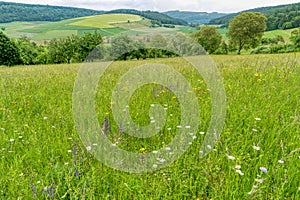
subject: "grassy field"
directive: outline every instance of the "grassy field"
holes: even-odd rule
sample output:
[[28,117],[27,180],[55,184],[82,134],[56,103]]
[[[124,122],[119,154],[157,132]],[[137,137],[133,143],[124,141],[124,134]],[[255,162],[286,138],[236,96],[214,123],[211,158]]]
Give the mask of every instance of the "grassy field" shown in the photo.
[[[60,22],[18,22],[6,23],[0,24],[0,27],[5,27],[5,32],[8,36],[16,38],[26,36],[36,41],[50,40],[54,38],[58,38],[65,37],[69,36],[73,34],[77,35],[81,35],[85,32],[92,32],[97,31],[103,36],[110,37],[120,33],[124,33],[135,36],[157,34],[157,33],[164,34],[176,34],[177,32],[188,33],[192,33],[195,29],[188,27],[182,26],[178,26],[175,28],[163,28],[165,27],[148,28],[151,24],[149,20],[136,15],[122,14],[105,14],[103,15],[91,16],[59,21]],[[129,19],[130,23],[127,23]]]
[[[132,97],[129,106],[133,118],[138,124],[151,123],[147,113],[152,103],[159,103],[166,108],[169,118],[167,126],[162,127],[158,135],[148,139],[136,139],[126,134],[120,135],[118,124],[114,122],[111,112],[110,94],[119,78],[134,66],[151,62],[168,64],[182,74],[190,83],[198,99],[201,125],[196,135],[195,141],[184,155],[168,167],[151,173],[139,174],[131,174],[111,169],[94,159],[80,141],[73,121],[72,110],[72,93],[75,80],[80,64],[34,66],[0,67],[0,160],[0,199],[43,199],[47,197],[57,199],[259,199],[300,199],[300,143],[300,92],[299,88],[300,78],[300,54],[212,56],[222,75],[227,97],[227,114],[225,126],[220,139],[210,154],[204,158],[199,158],[198,153],[210,120],[211,110],[209,90],[203,80],[187,62],[180,58],[119,62],[112,63],[100,81],[96,95],[97,101],[97,116],[100,124],[106,116],[111,124],[112,134],[108,135],[112,142],[119,141],[118,146],[130,151],[143,153],[152,151],[158,148],[166,147],[176,132],[176,127],[180,118],[180,106],[173,93],[163,88],[154,96],[152,92],[156,85],[149,85],[136,91]],[[175,127],[171,132],[168,127]],[[95,144],[92,148],[99,148]]]
[[83,17],[82,19],[68,25],[73,26],[75,26],[97,28],[111,28],[116,27],[112,24],[121,23],[136,22],[142,20],[142,17],[137,15],[125,14],[105,14],[96,16]]

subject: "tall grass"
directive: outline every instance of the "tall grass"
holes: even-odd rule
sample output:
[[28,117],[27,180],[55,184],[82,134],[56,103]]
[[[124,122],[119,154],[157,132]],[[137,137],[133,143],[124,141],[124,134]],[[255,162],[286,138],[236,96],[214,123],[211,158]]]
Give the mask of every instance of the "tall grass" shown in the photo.
[[300,78],[299,54],[275,55],[213,56],[223,77],[227,98],[227,112],[226,123],[219,142],[208,156],[200,159],[198,155],[210,118],[210,102],[209,91],[201,77],[195,74],[193,68],[179,58],[139,61],[115,62],[105,73],[104,78],[100,80],[96,95],[98,119],[101,124],[106,116],[111,124],[111,133],[109,137],[112,142],[118,142],[118,146],[126,150],[142,153],[165,147],[176,133],[168,131],[168,127],[176,127],[180,113],[179,105],[171,91],[156,85],[147,85],[135,92],[129,105],[133,119],[139,124],[150,123],[150,118],[145,114],[152,103],[160,103],[168,109],[167,113],[172,116],[157,136],[149,139],[135,139],[125,134],[119,135],[119,124],[115,123],[111,114],[110,94],[119,77],[135,65],[153,62],[160,62],[173,67],[186,77],[191,84],[198,98],[201,124],[194,143],[184,155],[168,167],[152,173],[140,174],[132,174],[114,170],[95,160],[81,143],[74,126],[72,115],[72,93],[74,83],[80,64],[0,68],[0,187],[0,198],[5,199],[41,199],[45,198],[64,199],[213,199],[300,199],[300,144],[300,92],[299,88]]

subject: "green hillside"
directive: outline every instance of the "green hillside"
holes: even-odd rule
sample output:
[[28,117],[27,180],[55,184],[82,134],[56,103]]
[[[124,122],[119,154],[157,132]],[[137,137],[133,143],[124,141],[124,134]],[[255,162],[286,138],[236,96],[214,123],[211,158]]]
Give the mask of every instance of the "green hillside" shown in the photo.
[[[294,4],[282,5],[278,6],[266,7],[247,10],[243,11],[244,12],[259,12],[263,14],[267,17],[267,30],[286,29],[300,27],[300,3],[296,3]],[[239,14],[240,13],[233,13],[235,14],[230,14],[220,18],[214,19],[209,22],[209,24],[213,25],[222,24],[228,25],[232,18]]]
[[191,33],[196,30],[192,27],[176,25],[175,28],[158,27],[160,26],[152,27],[151,20],[142,17],[137,15],[127,14],[102,14],[100,15],[90,16],[70,19],[57,22],[43,22],[39,21],[33,22],[18,22],[4,23],[0,24],[1,28],[5,29],[5,33],[11,37],[17,38],[22,36],[26,36],[36,41],[50,40],[54,38],[66,37],[73,34],[76,35],[83,35],[84,32],[92,32],[97,31],[103,36],[110,37],[116,34],[125,33],[129,35],[138,36],[143,36],[154,34],[175,34],[178,32],[187,33]]
[[197,12],[183,11],[175,10],[173,11],[168,11],[163,13],[174,18],[182,19],[191,24],[205,24],[209,23],[210,20],[225,16],[228,14],[215,12],[210,13],[204,12]]
[[165,14],[154,11],[140,11],[132,9],[116,9],[118,10],[113,10],[106,13],[113,14],[119,13],[124,14],[130,14],[139,15],[143,17],[157,22],[161,24],[165,24],[182,25],[188,25],[188,23],[182,19],[179,19],[171,17]]
[[95,15],[103,13],[103,11],[98,11],[87,9],[67,7],[57,6],[41,5],[25,4],[17,3],[1,2],[0,0],[0,23],[5,23],[17,21],[57,21],[85,16]]

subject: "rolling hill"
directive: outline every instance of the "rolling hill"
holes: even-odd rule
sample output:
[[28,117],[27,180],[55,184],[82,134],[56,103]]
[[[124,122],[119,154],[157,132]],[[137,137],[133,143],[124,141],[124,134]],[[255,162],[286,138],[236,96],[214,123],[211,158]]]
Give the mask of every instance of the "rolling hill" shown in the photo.
[[102,36],[109,37],[116,35],[116,34],[125,33],[129,35],[140,37],[153,34],[176,34],[177,32],[188,33],[195,31],[193,27],[177,25],[173,28],[161,27],[157,26],[152,28],[152,23],[150,19],[147,19],[138,15],[126,14],[102,14],[98,15],[69,19],[56,22],[43,22],[39,21],[27,22],[18,22],[4,23],[0,24],[0,27],[3,28],[5,33],[11,37],[17,38],[19,37],[26,36],[33,40],[38,41],[50,40],[54,38],[59,38],[69,36],[73,34],[76,35],[82,35],[86,32],[91,32],[98,31]]
[[57,6],[40,5],[28,4],[15,3],[5,2],[0,2],[0,23],[5,23],[17,21],[59,21],[67,19],[75,18],[79,17],[95,15],[100,14],[105,12],[103,11],[98,11],[87,9],[67,7]]
[[166,24],[181,25],[188,25],[188,23],[182,19],[180,19],[168,16],[168,15],[154,11],[140,11],[132,9],[116,9],[118,10],[113,10],[105,13],[112,14],[118,13],[121,14],[128,14],[139,15],[145,18],[156,21],[162,24]]
[[176,10],[172,11],[168,11],[163,13],[174,18],[178,18],[183,20],[189,23],[190,24],[208,24],[210,20],[222,17],[228,15],[224,13],[212,12],[213,13],[202,12],[197,12],[183,11]]
[[[267,29],[268,31],[272,30],[281,29],[288,29],[293,28],[300,27],[300,3],[296,3],[294,4],[283,5],[275,6],[258,8],[242,11],[243,12],[259,12],[263,14],[267,17]],[[209,23],[209,24],[214,25],[218,25],[222,24],[226,26],[228,26],[228,25],[232,18],[233,18],[240,13],[239,11],[239,13],[235,13],[227,15],[223,17],[212,19]]]

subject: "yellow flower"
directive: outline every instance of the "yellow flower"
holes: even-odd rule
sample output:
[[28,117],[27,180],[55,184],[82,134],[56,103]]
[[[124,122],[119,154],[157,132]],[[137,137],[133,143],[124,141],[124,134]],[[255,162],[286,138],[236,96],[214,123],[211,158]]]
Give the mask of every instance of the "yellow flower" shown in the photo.
[[255,77],[260,77],[261,75],[259,73],[255,73]]
[[146,151],[146,147],[145,149],[144,147],[140,149],[140,152],[144,153]]
[[174,96],[171,98],[175,99],[178,97]]

